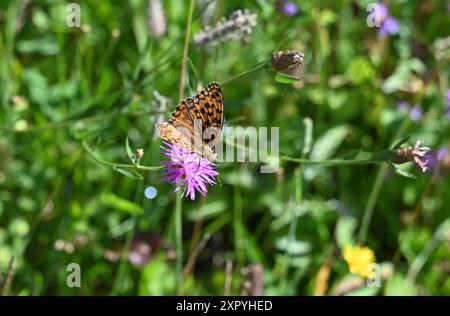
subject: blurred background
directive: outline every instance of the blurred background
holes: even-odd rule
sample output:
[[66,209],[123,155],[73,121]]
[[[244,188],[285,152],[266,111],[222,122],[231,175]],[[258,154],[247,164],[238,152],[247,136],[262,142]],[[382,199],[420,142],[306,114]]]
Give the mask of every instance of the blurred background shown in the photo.
[[[449,77],[450,37],[449,0],[385,1],[373,12],[374,1],[270,1],[176,0],[80,1],[78,6],[61,0],[6,1],[0,3],[0,288],[4,295],[385,295],[450,295],[450,244],[450,94]],[[333,159],[356,149],[371,152],[387,149],[403,137],[410,137],[406,144],[412,147],[419,138],[433,150],[427,154],[427,172],[423,172],[409,162],[399,171],[386,164],[329,166],[301,164],[282,160],[276,173],[260,174],[260,163],[219,163],[220,183],[209,187],[207,196],[192,201],[174,194],[169,183],[162,181],[162,170],[142,170],[130,168],[129,153],[143,147],[142,166],[161,166],[160,140],[154,135],[154,122],[166,120],[180,98],[179,90],[183,63],[185,67],[185,97],[195,94],[201,86],[215,80],[222,85],[227,126],[280,127],[280,155],[317,160]],[[272,62],[272,55],[280,50],[305,53],[303,62],[288,60],[289,69]],[[70,262],[80,266],[80,287],[70,286]],[[183,59],[186,30],[190,28],[188,51]],[[366,274],[364,269],[373,263],[374,274]],[[183,214],[180,224],[175,214]],[[192,20],[188,19],[192,3]]]

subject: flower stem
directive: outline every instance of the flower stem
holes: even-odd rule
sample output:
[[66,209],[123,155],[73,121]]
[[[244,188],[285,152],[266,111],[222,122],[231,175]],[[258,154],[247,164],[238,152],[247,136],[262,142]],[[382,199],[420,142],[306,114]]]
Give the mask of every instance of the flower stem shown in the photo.
[[[291,258],[291,256],[288,250],[290,245],[294,242],[296,238],[296,234],[298,219],[296,215],[293,206],[290,210],[291,214],[291,220],[289,228],[288,239],[286,239],[285,250],[281,272],[280,293],[283,293],[283,295],[288,295],[286,292],[287,289],[288,279],[289,262]],[[300,205],[302,198],[302,164],[295,169],[294,176],[294,198],[295,204]]]
[[[368,231],[372,218],[375,206],[383,185],[386,173],[388,167],[385,165],[379,168],[376,178],[369,197],[363,216],[358,236],[358,243],[365,244],[368,232]],[[407,116],[403,122],[393,140],[392,145],[393,146],[395,142],[403,136],[409,124],[409,120]]]
[[243,267],[245,258],[244,253],[244,244],[243,246],[244,240],[243,232],[242,211],[242,202],[241,189],[239,185],[235,185],[233,195],[234,206],[233,215],[234,237],[236,259],[238,266]]
[[224,85],[228,84],[241,78],[250,74],[258,71],[262,69],[267,65],[269,61],[267,60],[260,62],[254,66],[247,70],[233,77],[222,82],[221,84]]
[[[178,295],[182,295],[183,291],[183,255],[182,232],[182,202],[181,191],[178,191],[177,193],[175,205],[175,224],[176,246],[177,253],[176,262],[176,269],[178,280]],[[189,10],[186,28],[181,69],[181,75],[179,89],[179,98],[180,100],[184,98],[184,94],[186,74],[186,67],[188,59],[189,43],[190,33],[191,27],[194,8],[194,0],[190,0],[189,6]]]
[[178,295],[182,295],[183,289],[183,255],[182,232],[182,202],[181,191],[178,190],[175,203],[175,224],[176,246],[176,269],[178,280]]
[[179,100],[183,99],[184,95],[185,82],[186,76],[186,68],[188,56],[189,44],[190,31],[192,22],[193,11],[194,7],[194,0],[190,0],[188,18],[186,28],[185,38],[184,42],[183,55],[181,69],[181,75],[179,89]]
[[163,168],[163,166],[148,166],[129,164],[116,163],[107,161],[99,157],[94,153],[93,149],[89,146],[85,140],[84,141],[83,139],[82,144],[88,154],[97,162],[104,165],[113,167],[118,168],[132,168],[142,170],[150,171],[154,171],[159,170]]

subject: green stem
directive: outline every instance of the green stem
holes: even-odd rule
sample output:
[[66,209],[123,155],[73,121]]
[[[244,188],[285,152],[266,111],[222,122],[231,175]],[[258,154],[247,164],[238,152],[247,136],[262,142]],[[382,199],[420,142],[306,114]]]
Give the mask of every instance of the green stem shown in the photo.
[[176,271],[178,279],[178,295],[182,295],[183,291],[183,255],[182,232],[182,202],[181,191],[178,191],[176,196],[175,207],[175,220],[176,254]]
[[260,62],[254,66],[247,70],[233,77],[222,82],[221,84],[224,85],[228,84],[241,78],[258,71],[264,68],[268,64],[268,60],[267,60]]
[[[177,254],[176,265],[176,269],[178,280],[178,295],[182,295],[183,291],[183,251],[182,228],[182,202],[181,191],[178,191],[177,193],[175,205],[175,226],[176,244]],[[184,95],[185,84],[186,74],[186,67],[188,58],[189,44],[189,40],[193,14],[194,8],[194,0],[190,0],[188,17],[185,36],[183,52],[181,71],[181,75],[179,89],[179,100],[183,99]]]
[[186,27],[185,39],[184,42],[183,55],[181,69],[181,75],[179,89],[179,100],[183,99],[184,95],[185,82],[186,76],[186,68],[188,56],[189,44],[190,31],[192,22],[193,11],[194,7],[194,0],[190,0],[189,8],[188,19]]
[[[284,293],[284,295],[287,295],[286,291],[287,287],[288,279],[288,264],[290,260],[290,255],[288,251],[288,245],[294,243],[297,227],[298,219],[293,208],[291,208],[291,220],[289,228],[288,239],[286,239],[285,252],[281,272],[280,293]],[[295,185],[294,186],[294,199],[296,204],[300,204],[302,199],[302,167],[300,164],[295,171],[294,176]]]
[[[358,243],[363,244],[366,242],[368,232],[369,228],[373,215],[374,210],[380,193],[384,182],[385,176],[388,166],[384,165],[379,168],[376,178],[369,197],[366,207],[364,211],[363,217],[359,232],[358,239]],[[403,122],[393,140],[391,147],[399,140],[398,139],[402,138],[409,124],[409,118],[407,117]]]
[[234,199],[233,215],[234,237],[236,259],[238,266],[242,267],[244,264],[244,249],[243,245],[244,239],[243,233],[242,212],[242,202],[241,191],[239,185],[235,185],[233,193],[234,194],[233,201]]
[[104,165],[113,167],[118,168],[130,168],[148,171],[154,171],[159,170],[163,168],[163,166],[148,166],[129,164],[116,163],[107,161],[99,157],[94,153],[92,148],[88,145],[86,141],[82,140],[82,144],[85,149],[92,158],[99,163]]
[[125,241],[124,249],[123,249],[119,264],[118,271],[114,279],[112,288],[111,292],[111,296],[115,296],[120,294],[121,287],[122,285],[123,279],[126,273],[128,262],[127,263],[129,251],[131,246],[131,244],[135,230],[137,220],[136,214],[132,219],[133,222],[132,227],[127,233]]
[[422,269],[426,262],[430,257],[439,244],[441,242],[442,242],[446,233],[450,227],[450,219],[447,219],[440,225],[434,233],[432,237],[412,263],[408,271],[407,276],[410,280],[411,279],[414,283],[417,277],[417,276]]
[[282,160],[296,162],[304,164],[315,165],[326,165],[330,166],[335,165],[356,165],[373,164],[377,164],[381,162],[380,160],[369,159],[353,160],[332,159],[328,160],[313,160],[301,158],[297,158],[285,156],[280,156],[281,161]]

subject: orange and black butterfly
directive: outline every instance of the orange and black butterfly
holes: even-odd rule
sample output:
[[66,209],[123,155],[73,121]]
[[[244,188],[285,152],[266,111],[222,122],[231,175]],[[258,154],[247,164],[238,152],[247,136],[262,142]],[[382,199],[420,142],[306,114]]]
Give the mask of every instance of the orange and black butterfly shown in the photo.
[[212,162],[216,161],[215,147],[219,141],[224,121],[224,107],[222,91],[218,83],[213,82],[206,85],[202,91],[195,96],[184,99],[173,111],[169,122],[157,123],[155,124],[159,137],[173,144],[179,145],[206,158]]

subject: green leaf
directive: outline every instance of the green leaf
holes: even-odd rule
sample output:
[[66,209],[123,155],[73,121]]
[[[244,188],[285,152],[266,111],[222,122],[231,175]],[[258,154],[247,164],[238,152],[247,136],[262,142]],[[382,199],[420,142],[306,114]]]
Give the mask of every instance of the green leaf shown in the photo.
[[133,164],[136,164],[137,160],[133,150],[131,148],[129,143],[129,139],[130,138],[126,137],[126,143],[125,141],[126,151],[128,156]]
[[123,168],[114,166],[113,169],[114,170],[124,175],[134,179],[143,180],[144,178],[141,174],[136,171],[137,170],[127,169]]
[[337,223],[336,230],[336,241],[340,249],[341,248],[342,249],[345,245],[354,244],[354,239],[353,235],[357,226],[357,221],[355,218],[348,216],[344,216],[340,217]]
[[389,163],[393,168],[396,174],[401,175],[401,176],[413,179],[416,179],[417,177],[416,175],[412,173],[405,169],[404,169],[398,165],[395,165],[391,163]]
[[146,296],[150,295],[155,296],[174,295],[176,291],[177,281],[177,277],[175,272],[167,263],[165,259],[163,254],[159,254],[154,258],[146,265],[141,274],[141,277],[139,283],[139,288],[138,292],[140,296]]
[[393,277],[388,280],[386,286],[384,295],[389,296],[413,296],[417,295],[417,290],[414,284],[411,280],[404,277],[403,275],[399,274],[395,274]]
[[392,148],[394,149],[398,148],[409,140],[410,138],[411,137],[407,136],[400,139],[400,140],[396,142]]
[[298,81],[300,81],[300,79],[293,76],[292,76],[278,72],[277,72],[275,76],[275,80],[278,82],[288,84],[294,83]]
[[143,211],[143,207],[133,202],[126,199],[124,199],[110,192],[105,192],[101,195],[100,199],[102,203],[110,207],[126,213],[134,215],[135,214],[141,214]]
[[191,220],[195,221],[214,218],[215,217],[217,217],[226,210],[227,207],[227,203],[223,200],[219,200],[200,206],[201,207],[195,209],[191,212],[188,214],[188,218]]
[[284,251],[291,255],[303,255],[309,253],[311,250],[311,244],[308,242],[292,239],[286,236],[278,240],[277,239],[276,245],[277,249]]

